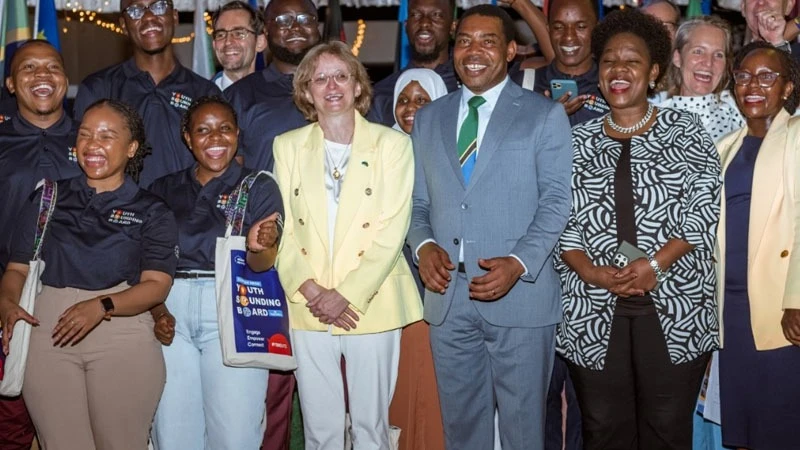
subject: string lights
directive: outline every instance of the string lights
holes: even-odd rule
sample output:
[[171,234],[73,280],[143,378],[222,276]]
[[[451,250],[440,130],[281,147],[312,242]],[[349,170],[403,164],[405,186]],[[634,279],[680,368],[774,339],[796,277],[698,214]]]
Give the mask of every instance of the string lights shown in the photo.
[[358,19],[357,24],[357,32],[356,37],[353,43],[351,50],[354,56],[358,56],[360,49],[363,44],[366,31],[366,22],[362,19]]

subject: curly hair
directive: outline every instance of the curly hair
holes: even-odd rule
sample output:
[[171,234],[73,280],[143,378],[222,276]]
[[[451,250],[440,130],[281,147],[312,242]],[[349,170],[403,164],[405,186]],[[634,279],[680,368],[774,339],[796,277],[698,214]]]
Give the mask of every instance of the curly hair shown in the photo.
[[[713,93],[718,94],[728,87],[730,79],[730,70],[733,54],[732,33],[731,28],[728,22],[716,16],[699,16],[683,22],[677,30],[673,50],[682,53],[683,49],[687,44],[692,34],[699,28],[703,26],[709,26],[714,27],[723,32],[725,39],[724,49],[725,55],[725,70],[717,86],[713,89]],[[668,90],[670,96],[679,95],[683,81],[680,68],[671,61],[666,73]]]
[[[592,53],[596,61],[601,62],[603,52],[608,42],[618,34],[629,33],[640,38],[645,44],[648,50],[651,65],[656,65],[659,69],[659,74],[655,81],[657,85],[665,73],[669,63],[671,50],[671,38],[665,26],[658,20],[635,9],[628,8],[612,12],[597,25],[592,34]],[[648,89],[648,95],[652,94],[652,89]]]
[[234,120],[234,124],[238,129],[238,118],[236,112],[229,102],[226,99],[219,95],[212,95],[210,96],[204,96],[199,98],[192,103],[183,116],[181,122],[181,134],[189,133],[191,122],[194,117],[194,115],[202,106],[210,104],[215,104],[220,106],[227,110],[232,116]]
[[371,104],[373,91],[369,77],[364,67],[346,44],[336,40],[318,44],[309,51],[298,66],[293,79],[293,99],[296,106],[308,121],[313,122],[318,120],[317,112],[312,102],[308,101],[305,94],[309,92],[309,86],[318,62],[322,55],[330,55],[340,60],[347,66],[355,84],[360,86],[361,92],[355,100],[355,108],[362,116],[366,116]]
[[115,99],[105,98],[96,101],[87,107],[84,116],[91,110],[102,107],[109,107],[121,116],[131,136],[131,142],[138,142],[138,147],[136,153],[129,160],[125,168],[125,173],[138,183],[144,164],[144,158],[153,152],[146,140],[144,123],[141,117],[137,111],[126,103]]
[[776,56],[781,67],[780,72],[788,80],[793,83],[793,88],[790,94],[784,101],[784,109],[790,114],[794,114],[800,102],[800,68],[797,63],[787,52],[777,49],[772,45],[764,41],[754,41],[742,48],[736,55],[733,65],[733,70],[739,69],[742,63],[747,56],[754,51],[763,50],[767,51],[772,50],[770,53]]

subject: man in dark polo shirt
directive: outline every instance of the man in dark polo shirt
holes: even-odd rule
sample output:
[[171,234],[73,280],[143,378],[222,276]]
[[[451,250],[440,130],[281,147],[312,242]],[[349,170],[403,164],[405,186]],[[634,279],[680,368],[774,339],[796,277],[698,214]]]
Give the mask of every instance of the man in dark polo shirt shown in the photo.
[[592,56],[591,47],[591,35],[597,21],[595,8],[590,0],[555,0],[550,3],[548,19],[549,36],[554,50],[555,58],[549,65],[536,70],[534,91],[550,96],[550,81],[561,79],[575,80],[579,91],[555,99],[563,104],[572,126],[606,114],[609,108],[598,88],[598,67]]
[[394,125],[395,121],[392,109],[395,83],[404,70],[410,68],[427,68],[433,70],[442,77],[449,93],[459,88],[459,84],[449,52],[449,42],[454,26],[454,0],[410,0],[408,18],[405,25],[411,49],[411,59],[408,67],[395,72],[374,85],[373,102],[369,115],[369,120],[389,126]]
[[147,140],[152,148],[152,154],[146,157],[139,184],[145,187],[159,177],[188,167],[194,163],[194,158],[183,142],[180,130],[182,115],[195,99],[208,95],[220,94],[220,90],[210,81],[203,78],[181,65],[176,58],[171,42],[178,19],[178,13],[173,7],[171,0],[122,0],[120,24],[133,44],[133,57],[127,61],[92,74],[85,79],[80,86],[75,100],[74,115],[76,121],[80,121],[85,110],[91,103],[102,98],[113,98],[126,102],[135,108],[144,120]]
[[[44,178],[56,180],[79,175],[80,171],[74,151],[76,137],[73,122],[63,109],[63,101],[67,91],[68,81],[64,71],[63,59],[56,49],[46,41],[34,40],[25,43],[16,51],[11,62],[10,76],[6,80],[6,86],[14,96],[9,98],[16,105],[9,111],[3,111],[0,115],[0,202],[3,206],[0,210],[0,274],[9,261],[11,237],[19,224],[17,219],[22,209],[34,191],[38,181]],[[5,450],[30,449],[35,431],[22,399],[0,397],[0,448]],[[37,224],[29,223],[32,228]]]
[[273,61],[266,69],[249,75],[226,90],[225,94],[237,112],[240,130],[239,138],[240,154],[244,160],[244,165],[253,169],[272,170],[274,162],[272,151],[272,142],[277,135],[303,126],[308,123],[295,105],[292,98],[292,79],[297,66],[308,51],[321,40],[316,8],[312,0],[272,0],[264,11],[267,34],[268,47],[273,56]]

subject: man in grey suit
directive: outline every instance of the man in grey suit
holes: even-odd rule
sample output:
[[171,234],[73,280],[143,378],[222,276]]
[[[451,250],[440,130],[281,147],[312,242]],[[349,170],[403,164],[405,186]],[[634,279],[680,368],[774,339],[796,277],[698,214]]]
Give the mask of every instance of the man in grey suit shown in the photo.
[[566,224],[571,205],[570,182],[572,156],[569,121],[561,105],[517,86],[507,77],[507,63],[515,57],[514,24],[506,12],[494,5],[479,5],[466,11],[458,24],[454,52],[455,69],[464,87],[419,110],[412,135],[416,162],[412,221],[408,239],[419,260],[420,274],[425,285],[425,319],[429,324],[447,448],[451,450],[485,450],[493,448],[495,407],[498,411],[501,443],[504,450],[535,450],[543,448],[545,399],[554,356],[554,330],[561,319],[560,284],[551,259],[558,239]]

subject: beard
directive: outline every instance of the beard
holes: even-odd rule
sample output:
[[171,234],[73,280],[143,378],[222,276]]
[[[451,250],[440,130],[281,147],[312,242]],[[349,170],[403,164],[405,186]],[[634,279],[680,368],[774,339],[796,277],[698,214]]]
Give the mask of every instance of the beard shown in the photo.
[[313,46],[306,48],[299,52],[294,52],[273,42],[274,41],[268,40],[268,47],[270,51],[275,59],[295,66],[299,65],[302,60]]
[[429,52],[422,52],[416,49],[414,45],[410,45],[411,61],[418,63],[427,63],[434,62],[439,56],[447,47],[448,43],[444,41],[444,43],[437,45],[434,49]]

